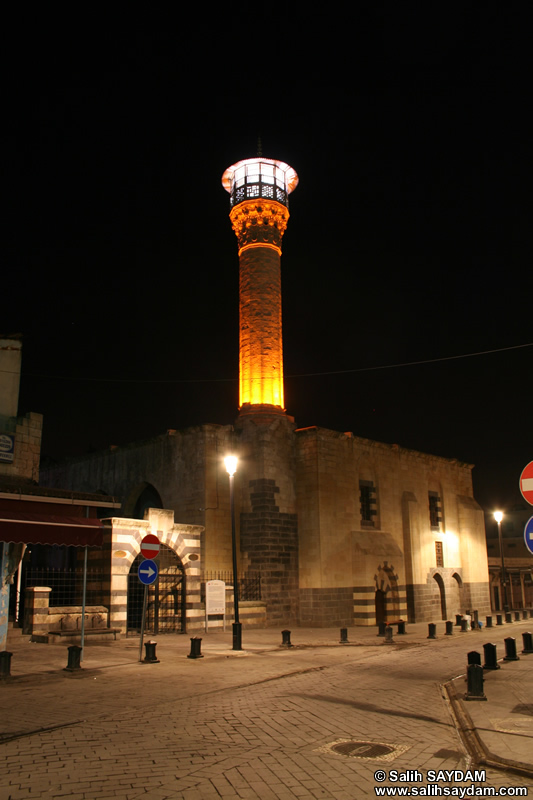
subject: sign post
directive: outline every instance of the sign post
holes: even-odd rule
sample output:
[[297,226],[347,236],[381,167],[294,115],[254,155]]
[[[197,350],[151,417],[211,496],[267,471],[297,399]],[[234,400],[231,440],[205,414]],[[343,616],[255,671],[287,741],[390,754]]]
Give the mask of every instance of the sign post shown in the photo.
[[141,553],[145,558],[138,567],[138,576],[140,581],[144,586],[143,610],[142,615],[139,656],[139,661],[143,662],[142,656],[145,622],[148,598],[148,587],[155,582],[158,576],[158,565],[151,559],[156,557],[159,553],[160,547],[160,543],[158,537],[153,534],[149,534],[143,538],[141,545]]

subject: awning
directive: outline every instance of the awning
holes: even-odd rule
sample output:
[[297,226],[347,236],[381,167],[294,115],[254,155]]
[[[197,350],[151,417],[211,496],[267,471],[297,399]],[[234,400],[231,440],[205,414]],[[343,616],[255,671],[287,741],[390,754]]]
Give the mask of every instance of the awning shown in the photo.
[[3,509],[0,513],[0,541],[10,543],[82,546],[101,546],[103,542],[103,528],[102,523],[99,519],[56,515],[33,514],[25,512],[8,512]]

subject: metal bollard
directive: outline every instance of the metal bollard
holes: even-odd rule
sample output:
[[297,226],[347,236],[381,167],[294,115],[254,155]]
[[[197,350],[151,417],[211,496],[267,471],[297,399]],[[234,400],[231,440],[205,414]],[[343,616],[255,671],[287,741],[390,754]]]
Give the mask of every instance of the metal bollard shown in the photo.
[[467,669],[467,691],[464,697],[465,700],[485,700],[487,699],[484,693],[483,688],[484,679],[483,676],[483,667],[476,663],[470,663]]
[[160,663],[156,655],[156,649],[157,642],[152,640],[145,643],[145,657],[142,663]]
[[466,619],[462,619],[461,624],[461,632],[468,632],[469,628],[468,626],[468,622]]
[[491,643],[487,643],[483,645],[485,662],[483,665],[483,669],[492,670],[496,670],[501,668],[497,661],[497,651],[496,644]]
[[527,618],[528,620],[528,610],[526,609],[525,608],[522,612],[522,619],[526,620]]
[[462,618],[462,615],[460,614],[456,614],[456,620],[455,624],[458,628],[461,624]]
[[508,637],[504,639],[505,649],[506,652],[503,661],[516,661],[521,659],[517,656],[516,643],[516,639],[513,637]]
[[406,624],[404,620],[399,620],[397,624],[397,631],[398,635],[405,635],[406,631],[405,630],[405,626]]
[[282,633],[282,642],[281,646],[283,646],[288,647],[288,648],[293,646],[290,639],[291,635],[291,631],[289,630],[284,630],[280,633]]
[[491,628],[493,623],[493,619],[492,616],[486,616],[486,626],[487,628]]
[[512,616],[512,612],[510,611],[506,611],[505,614],[505,622],[508,623],[512,623],[513,621]]
[[68,660],[67,667],[64,668],[65,671],[76,671],[81,669],[80,661],[81,659],[82,648],[77,645],[72,645],[68,647]]
[[428,623],[428,634],[427,638],[430,639],[435,639],[437,638],[436,633],[436,624],[432,623]]
[[10,665],[11,661],[12,653],[7,651],[2,651],[0,654],[0,679],[10,677]]
[[386,621],[382,621],[378,623],[378,636],[385,636],[385,633],[387,625]]
[[496,624],[497,626],[501,626],[503,623],[503,619],[502,614],[497,614],[496,617]]
[[348,633],[347,628],[341,628],[340,631],[340,642],[341,644],[348,643]]
[[193,659],[199,658],[203,658],[203,655],[201,653],[201,645],[202,639],[197,637],[190,638],[191,644],[191,649],[190,654],[186,657]]
[[470,651],[467,655],[467,661],[468,665],[475,664],[481,666],[481,654],[477,651]]
[[515,611],[514,615],[515,619],[515,621],[520,621],[520,611]]
[[453,635],[453,622],[451,621],[446,621],[445,626],[445,635]]
[[385,629],[385,635],[384,633],[385,638],[383,644],[387,645],[389,644],[393,644],[393,631],[392,626],[388,625],[387,625]]
[[523,632],[522,635],[523,643],[523,647],[522,654],[529,654],[533,653],[533,635],[529,632]]

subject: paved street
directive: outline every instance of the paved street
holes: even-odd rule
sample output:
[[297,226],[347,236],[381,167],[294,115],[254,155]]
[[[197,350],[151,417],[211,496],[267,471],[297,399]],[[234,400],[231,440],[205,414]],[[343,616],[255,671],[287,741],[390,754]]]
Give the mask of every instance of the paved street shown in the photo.
[[[374,786],[394,786],[394,779],[381,783],[373,777],[377,770],[418,771],[424,775],[401,785],[424,787],[428,770],[463,770],[474,767],[459,737],[442,684],[465,671],[466,653],[488,641],[485,634],[473,633],[427,641],[424,626],[412,626],[405,637],[395,637],[395,645],[385,646],[373,630],[349,629],[350,646],[338,646],[338,631],[292,631],[293,649],[280,649],[278,631],[244,632],[244,653],[231,652],[231,633],[204,634],[201,659],[188,659],[188,637],[159,637],[158,646],[159,664],[138,664],[138,642],[123,640],[115,646],[87,646],[82,671],[65,673],[65,648],[24,643],[13,647],[12,679],[0,685],[1,800],[67,797],[71,800],[149,797],[154,800],[223,797],[248,798],[334,798],[340,800],[375,796]],[[533,795],[533,778],[490,769],[482,786],[527,786]],[[532,680],[533,658],[529,666],[526,655],[515,667],[523,671],[515,689]],[[518,731],[522,747],[533,744],[533,725]],[[486,678],[486,695],[502,674],[516,668],[511,665]],[[505,629],[491,635],[502,654]],[[440,781],[440,786],[467,787],[472,781]],[[332,751],[332,745],[350,742],[347,755]],[[476,704],[475,714],[486,713],[490,700]],[[513,637],[528,629],[525,622],[513,627]],[[26,671],[16,672],[16,659],[21,663],[26,652]],[[529,691],[518,698],[528,707]]]

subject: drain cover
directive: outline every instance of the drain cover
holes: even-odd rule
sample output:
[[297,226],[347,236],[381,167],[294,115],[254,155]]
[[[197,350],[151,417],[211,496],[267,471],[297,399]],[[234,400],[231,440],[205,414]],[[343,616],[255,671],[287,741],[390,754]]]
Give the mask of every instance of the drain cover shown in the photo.
[[369,742],[351,741],[353,742],[346,742],[333,745],[331,749],[335,752],[347,756],[365,758],[374,758],[390,754],[394,748],[386,745]]
[[410,746],[396,744],[371,741],[366,741],[346,739],[339,739],[326,745],[320,747],[315,751],[341,757],[358,758],[362,760],[391,761],[401,754],[410,749]]

